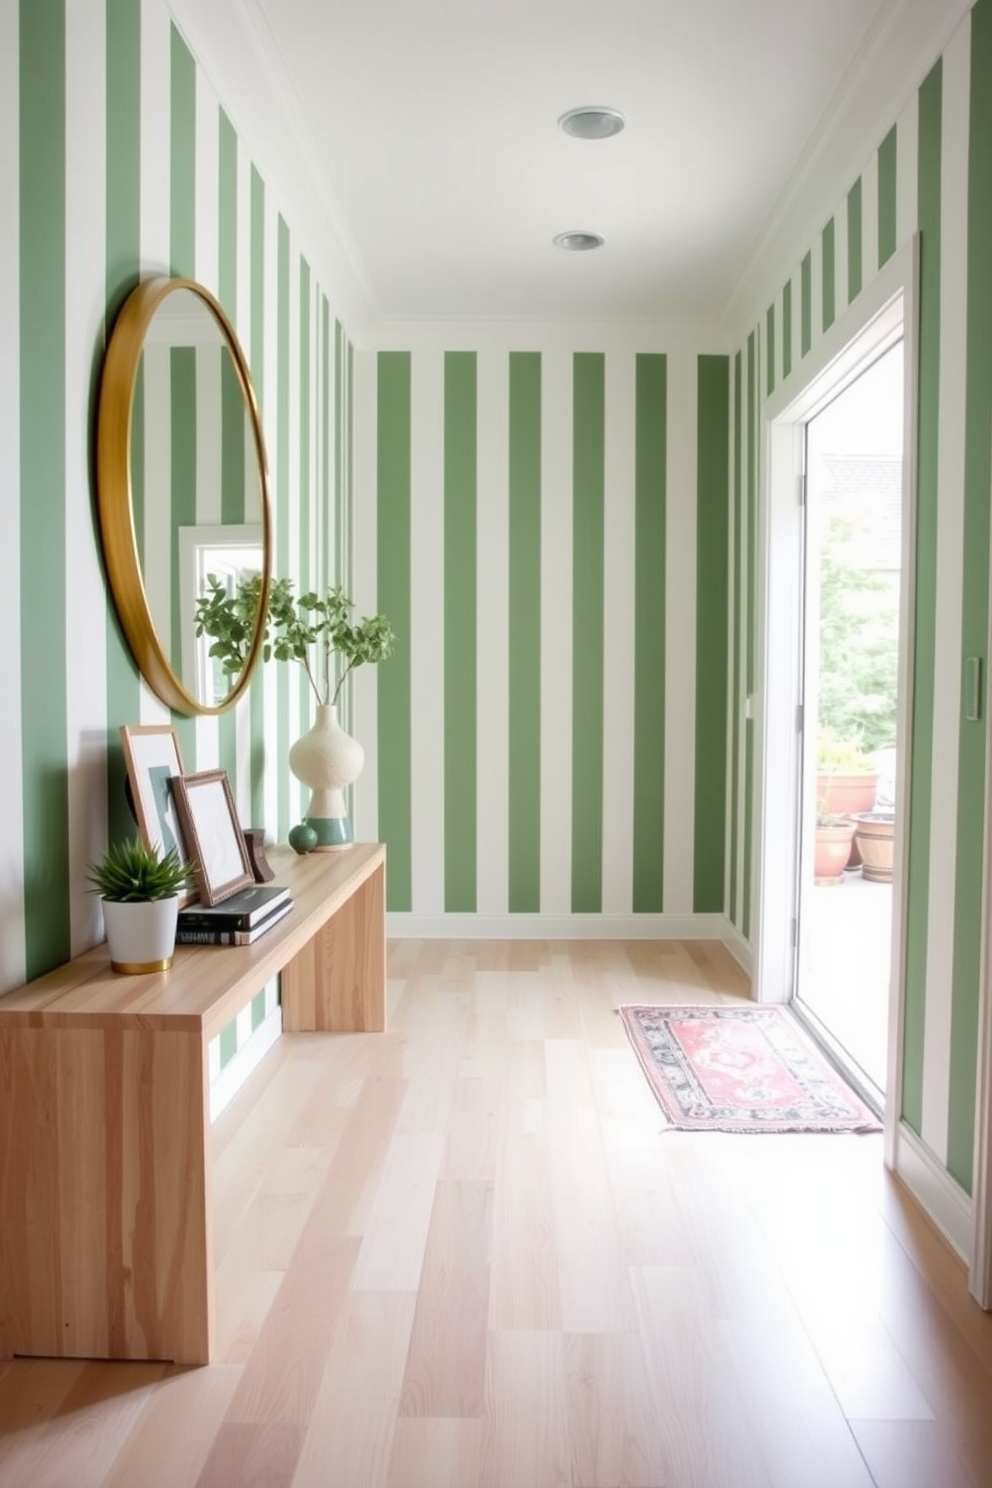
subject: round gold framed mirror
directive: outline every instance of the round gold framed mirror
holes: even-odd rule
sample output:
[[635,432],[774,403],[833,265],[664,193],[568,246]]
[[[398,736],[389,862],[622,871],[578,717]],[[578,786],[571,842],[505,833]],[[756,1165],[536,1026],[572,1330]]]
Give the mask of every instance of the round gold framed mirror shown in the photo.
[[[182,714],[216,714],[232,706],[247,686],[262,643],[271,567],[271,517],[264,438],[247,363],[232,325],[216,298],[202,285],[184,278],[153,277],[141,282],[124,303],[108,343],[101,380],[97,428],[98,507],[105,563],[122,629],[143,677],[163,703]],[[243,670],[232,677],[209,652],[210,638],[196,635],[195,608],[211,580],[235,592],[241,579],[261,574],[258,613],[246,644]]]

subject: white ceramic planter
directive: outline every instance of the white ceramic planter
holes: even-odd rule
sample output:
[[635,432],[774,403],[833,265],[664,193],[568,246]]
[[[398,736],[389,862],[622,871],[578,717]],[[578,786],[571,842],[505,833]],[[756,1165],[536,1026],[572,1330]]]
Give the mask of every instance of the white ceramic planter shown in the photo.
[[329,851],[350,847],[355,839],[342,791],[360,775],[364,762],[364,752],[361,744],[339,727],[335,705],[318,705],[316,720],[312,728],[290,748],[289,765],[295,776],[311,789],[311,796],[304,821],[318,833],[316,851]]
[[178,895],[154,901],[130,902],[101,901],[112,969],[116,972],[138,974],[167,970],[173,961],[179,904]]

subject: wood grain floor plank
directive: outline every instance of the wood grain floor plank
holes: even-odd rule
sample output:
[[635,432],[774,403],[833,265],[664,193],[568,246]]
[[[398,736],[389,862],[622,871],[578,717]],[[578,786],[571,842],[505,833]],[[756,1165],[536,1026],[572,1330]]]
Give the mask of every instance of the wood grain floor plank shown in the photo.
[[568,1439],[568,1417],[564,1342],[562,1333],[522,1331],[492,1333],[489,1339],[486,1400],[479,1488],[571,1488],[571,1466]]
[[658,1488],[673,1481],[662,1450],[660,1424],[644,1362],[640,1339],[632,1334],[579,1334],[565,1338],[565,1363],[572,1488]]
[[176,1369],[168,1371],[153,1392],[104,1482],[104,1488],[170,1488],[176,1484],[195,1484],[210,1455],[241,1373],[239,1368],[216,1366],[206,1369]]
[[208,1457],[196,1482],[196,1488],[289,1488],[303,1448],[304,1428],[284,1423],[257,1424],[226,1421],[220,1428]]
[[479,1481],[482,1443],[482,1419],[438,1419],[405,1417],[397,1420],[393,1436],[390,1463],[384,1488],[464,1488]]
[[402,1379],[411,1335],[416,1299],[412,1292],[373,1293],[353,1291],[349,1294],[336,1329],[322,1384],[314,1405],[310,1427],[292,1483],[292,1488],[328,1488],[328,1484],[382,1488],[389,1470]]
[[353,1238],[327,1240],[303,1237],[292,1269],[286,1274],[241,1377],[227,1413],[226,1422],[260,1425],[283,1424],[305,1427],[310,1421],[315,1400],[325,1368],[338,1316],[344,1304],[357,1259],[359,1242]]
[[10,1387],[0,1399],[0,1483],[10,1488],[101,1488],[155,1388],[167,1372],[163,1364],[74,1363],[59,1370],[56,1361],[25,1361],[10,1373]]
[[977,1479],[970,1472],[944,1429],[936,1421],[866,1421],[852,1420],[851,1428],[877,1488],[959,1488],[984,1488],[987,1478]]
[[444,1141],[439,1132],[413,1133],[397,1131],[385,1155],[379,1187],[370,1209],[352,1283],[354,1290],[417,1292]]
[[437,1183],[400,1403],[400,1416],[437,1417],[480,1417],[483,1407],[493,1222],[493,1183],[483,1181],[443,1180]]

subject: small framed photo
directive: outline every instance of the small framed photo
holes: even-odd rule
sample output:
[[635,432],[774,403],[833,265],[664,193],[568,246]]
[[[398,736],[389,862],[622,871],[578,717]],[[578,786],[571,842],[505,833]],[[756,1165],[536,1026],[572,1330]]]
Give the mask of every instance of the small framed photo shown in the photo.
[[[173,783],[183,775],[183,764],[178,735],[170,725],[123,726],[119,729],[133,810],[141,838],[148,848],[157,847],[162,857],[173,847],[182,862],[192,857],[187,848],[183,826],[177,808]],[[189,892],[180,895],[181,907],[197,897],[191,885]]]
[[254,885],[254,878],[226,769],[217,769],[179,776],[173,787],[180,819],[191,856],[197,863],[200,898],[207,906],[219,903],[240,889]]

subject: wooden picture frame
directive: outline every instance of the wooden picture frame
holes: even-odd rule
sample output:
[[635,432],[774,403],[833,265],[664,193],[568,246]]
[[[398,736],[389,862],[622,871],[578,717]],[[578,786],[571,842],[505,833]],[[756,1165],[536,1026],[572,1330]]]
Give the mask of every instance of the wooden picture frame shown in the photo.
[[[175,794],[175,781],[183,776],[184,768],[178,734],[171,725],[121,725],[119,729],[132,806],[141,839],[150,848],[156,848],[163,856],[173,847],[183,863],[191,858]],[[197,898],[196,888],[191,884],[180,895],[180,907],[185,906]]]
[[173,790],[186,841],[197,866],[197,879],[201,901],[208,905],[219,903],[241,889],[255,883],[227,772],[223,768],[181,775],[174,783]]

